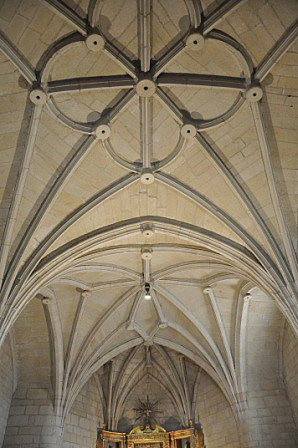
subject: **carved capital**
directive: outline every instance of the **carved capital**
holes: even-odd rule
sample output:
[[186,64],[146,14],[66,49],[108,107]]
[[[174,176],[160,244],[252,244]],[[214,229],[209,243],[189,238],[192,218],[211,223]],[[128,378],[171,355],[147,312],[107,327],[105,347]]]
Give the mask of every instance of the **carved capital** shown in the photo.
[[246,293],[243,298],[243,299],[245,303],[249,303],[252,298],[251,294],[250,293]]
[[134,323],[132,322],[127,322],[126,329],[129,331],[131,331],[135,329]]
[[143,260],[151,260],[152,258],[152,250],[147,246],[142,248],[141,256]]
[[159,325],[158,323],[159,328],[166,328],[168,325],[168,321],[166,320],[162,320],[164,321],[160,321]]
[[90,298],[91,294],[91,291],[87,290],[81,292],[82,297],[86,299],[89,298]]

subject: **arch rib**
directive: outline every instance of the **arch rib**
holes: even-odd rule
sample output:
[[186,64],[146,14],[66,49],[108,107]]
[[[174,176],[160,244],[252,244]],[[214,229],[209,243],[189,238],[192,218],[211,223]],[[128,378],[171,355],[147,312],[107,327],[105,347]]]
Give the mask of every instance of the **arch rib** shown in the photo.
[[19,71],[24,78],[31,84],[37,81],[36,75],[34,70],[26,59],[18,51],[2,32],[0,32],[0,49],[4,55],[8,58]]
[[147,72],[150,70],[151,50],[151,27],[152,5],[152,0],[140,0],[137,2],[138,6],[138,50],[141,69],[142,72]]
[[[213,352],[217,360],[223,371],[227,381],[229,383],[231,390],[233,390],[233,386],[231,382],[231,373],[228,369],[225,362],[219,349],[210,335],[205,328],[197,318],[178,300],[176,296],[165,288],[161,286],[155,286],[155,289],[161,294],[180,311],[183,313],[201,334],[209,345]],[[209,356],[205,350],[205,356]],[[202,346],[201,349],[202,352]]]
[[92,328],[89,333],[85,338],[79,350],[73,365],[72,370],[75,373],[79,366],[81,364],[87,349],[90,344],[101,327],[106,321],[125,301],[130,299],[132,296],[138,292],[139,286],[135,286],[127,290],[119,297],[116,300],[103,314]]
[[203,33],[205,34],[212,30],[218,23],[224,19],[230,14],[235,11],[236,7],[237,8],[247,0],[227,0],[222,3],[208,16],[203,20]]
[[[94,136],[87,136],[85,139],[69,162],[65,166],[59,177],[54,182],[47,195],[38,209],[31,221],[13,256],[9,266],[9,272],[3,283],[4,301],[6,300],[9,288],[10,288],[15,277],[22,260],[22,256],[36,229],[47,211],[67,181],[78,165],[92,147],[96,140]],[[29,147],[31,156],[33,149],[32,142]],[[29,162],[25,160],[28,165]],[[28,169],[27,167],[26,174]]]
[[190,19],[190,23],[192,28],[198,28],[201,22],[201,13],[202,9],[201,2],[200,0],[184,0],[185,3],[188,10],[189,17]]
[[[171,393],[172,398],[175,400],[176,404],[176,408],[178,411],[179,416],[180,414],[180,418],[183,417],[184,424],[187,424],[188,420],[187,416],[187,412],[186,399],[183,393],[183,389],[182,394],[177,392],[176,390],[177,384],[175,384],[168,373],[158,362],[153,359],[152,364],[160,374],[158,382],[161,383],[161,378],[166,379],[173,393]],[[181,390],[182,388],[180,377],[179,379],[180,383],[179,383]]]
[[275,259],[280,267],[285,273],[287,278],[291,283],[291,279],[287,264],[285,262],[284,257],[274,237],[257,209],[243,188],[215,150],[209,143],[204,134],[197,132],[196,138],[205,150],[208,158],[218,171],[222,174],[229,184],[236,195],[249,213],[253,216],[256,223],[268,242],[275,256]]
[[86,300],[90,295],[90,291],[81,291],[76,311],[69,338],[68,343],[65,359],[64,378],[63,390],[62,401],[64,397],[69,378],[74,351],[76,341],[79,329],[79,324],[81,320],[84,311]]
[[132,78],[128,75],[112,75],[108,76],[97,76],[76,78],[53,80],[55,81],[48,81],[47,85],[49,94],[63,94],[71,92],[85,91],[89,91],[105,89],[121,89],[132,88],[135,84]]
[[[25,279],[40,258],[41,252],[44,253],[57,238],[57,233],[61,234],[65,231],[82,216],[97,205],[132,183],[138,179],[138,174],[129,174],[114,182],[89,199],[83,206],[79,207],[66,218],[63,222],[58,224],[46,237],[42,246],[42,251],[40,252],[41,247],[37,248],[31,255],[28,261],[30,261],[24,265],[21,276]],[[26,235],[22,240],[11,263],[11,273],[15,272],[14,276],[11,274],[6,280],[5,290],[3,286],[3,299],[6,300],[10,288],[16,275],[16,270],[20,265],[22,255],[29,241],[46,210],[49,206],[61,187],[61,184],[65,182],[69,175],[77,165],[78,162],[85,153],[95,141],[93,136],[89,136],[84,142],[65,169],[62,177],[58,178],[52,189],[32,220]]]
[[213,290],[210,286],[204,289],[204,292],[208,294],[215,317],[219,331],[221,335],[222,340],[226,354],[230,372],[233,379],[234,385],[236,392],[238,389],[237,380],[235,371],[234,358],[233,360],[230,344],[229,344],[224,324],[216,298]]
[[[120,393],[116,404],[114,417],[113,418],[115,426],[115,428],[118,424],[121,414],[123,410],[124,404],[132,391],[143,379],[145,375],[141,376],[143,377],[137,381],[135,381],[137,377],[145,366],[145,361],[143,360],[136,366],[130,375],[127,381],[124,385]],[[133,386],[131,388],[130,385],[134,382]]]
[[280,232],[289,264],[291,268],[291,273],[296,283],[296,292],[298,292],[298,266],[296,253],[282,210],[282,204],[279,198],[274,177],[273,163],[271,155],[270,145],[265,130],[265,125],[263,119],[261,105],[257,102],[255,103],[251,103],[251,108],[261,151],[263,161],[269,189],[272,202]]
[[117,378],[115,382],[114,389],[112,407],[111,411],[112,419],[111,426],[112,428],[116,428],[115,418],[116,406],[117,401],[118,403],[120,389],[124,376],[132,360],[135,356],[139,350],[140,346],[135,346],[137,347],[132,348],[124,362],[119,373]]
[[83,35],[86,36],[89,28],[86,21],[80,17],[77,13],[61,0],[40,0],[43,4],[60,16],[62,19],[66,21]]
[[155,347],[158,351],[164,361],[167,365],[173,377],[174,387],[172,387],[173,391],[177,389],[177,393],[179,394],[182,405],[185,413],[186,410],[184,404],[185,402],[183,398],[184,397],[184,393],[180,378],[176,367],[172,359],[167,351],[163,346],[156,344]]
[[50,345],[52,349],[50,350],[51,356],[52,383],[54,392],[54,405],[57,417],[60,415],[63,382],[64,364],[63,334],[57,301],[54,292],[47,288],[45,290],[48,298],[42,300],[47,323],[49,336]]
[[241,412],[241,408],[235,396],[231,393],[231,389],[227,386],[226,382],[224,383],[215,370],[211,368],[209,364],[199,356],[190,350],[176,342],[169,340],[165,338],[154,336],[154,342],[164,347],[170,348],[176,351],[181,353],[186,356],[200,366],[206,371],[216,383],[222,391],[230,404],[236,418],[240,419],[239,418]]
[[235,220],[205,197],[182,182],[165,173],[157,172],[155,174],[156,178],[167,185],[172,186],[186,196],[202,206],[210,212],[222,222],[228,225],[229,228],[234,231],[258,258],[268,271],[272,271],[276,280],[283,289],[285,285],[284,279],[273,262],[255,239],[244,230]]
[[250,286],[248,282],[243,282],[243,283],[238,292],[237,297],[237,305],[235,321],[235,336],[234,340],[235,348],[235,363],[236,375],[237,375],[241,399],[245,402],[246,398],[247,385],[246,368],[246,352],[247,340],[246,336],[248,319],[249,301],[247,294],[245,294],[245,291],[248,291]]
[[143,343],[143,338],[138,337],[125,342],[114,348],[109,352],[102,356],[99,360],[94,363],[86,376],[83,381],[78,381],[74,384],[72,389],[68,391],[68,393],[65,402],[63,414],[63,418],[64,420],[74,400],[84,385],[99,368],[113,358],[123,352],[127,350]]
[[283,35],[276,43],[264,58],[256,69],[255,75],[256,79],[262,81],[280,59],[295,41],[298,36],[298,18],[288,29]]
[[[21,163],[19,170],[18,178],[17,178],[9,211],[7,220],[1,242],[0,255],[0,285],[1,287],[5,273],[7,261],[12,244],[13,233],[22,197],[24,188],[29,171],[29,168],[32,157],[41,114],[42,108],[41,106],[33,106],[28,98],[26,107],[30,108],[30,120],[28,126],[26,143],[23,151]],[[4,301],[0,306],[4,307]]]
[[[288,292],[275,277],[275,273],[271,270],[267,271],[247,249],[238,243],[215,233],[193,225],[167,218],[154,216],[144,216],[122,221],[101,228],[75,240],[70,244],[51,253],[40,262],[42,256],[50,245],[47,238],[37,248],[18,274],[19,282],[10,293],[9,303],[13,306],[5,309],[0,331],[1,340],[2,342],[10,327],[25,305],[41,287],[49,282],[52,277],[74,259],[95,248],[103,241],[112,241],[116,235],[126,235],[138,232],[143,228],[143,224],[153,223],[155,232],[168,233],[190,241],[205,245],[208,249],[219,253],[228,259],[245,266],[250,278],[275,298],[280,309],[287,317],[295,332],[297,332],[297,314]],[[66,228],[70,218],[69,217],[53,229],[50,236],[55,240]],[[85,203],[84,207],[79,207],[71,216],[71,221],[82,215],[88,208]],[[102,191],[100,194],[95,196],[92,201],[102,199]],[[34,268],[35,272],[30,275]]]

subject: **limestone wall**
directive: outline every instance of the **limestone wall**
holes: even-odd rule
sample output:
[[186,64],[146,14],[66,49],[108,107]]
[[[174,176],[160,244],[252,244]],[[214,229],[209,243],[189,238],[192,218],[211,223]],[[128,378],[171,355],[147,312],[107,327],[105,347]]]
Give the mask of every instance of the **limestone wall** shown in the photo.
[[5,432],[9,411],[13,390],[13,368],[9,337],[7,337],[5,341],[0,350],[0,447],[2,444]]
[[27,306],[14,325],[14,330],[18,363],[18,384],[12,398],[3,445],[3,448],[9,447],[18,448],[28,447],[33,448],[41,447],[60,448],[61,425],[54,415],[51,376],[51,366],[49,348],[49,339],[47,325],[42,303],[37,299],[33,299]]
[[294,333],[288,324],[286,324],[283,341],[283,369],[284,379],[288,394],[292,406],[294,417],[298,427],[298,340]]
[[243,432],[243,447],[248,448],[268,446],[293,448],[297,446],[297,435],[292,410],[288,396],[282,377],[279,354],[280,346],[280,340],[283,322],[283,317],[275,305],[263,297],[250,302],[248,322],[249,331],[247,337],[247,403],[248,409],[244,417]]
[[60,442],[61,428],[54,415],[51,398],[51,392],[47,384],[44,385],[40,384],[19,384],[17,389],[14,393],[10,408],[6,431],[4,439],[3,448],[11,447],[16,448],[22,448],[26,447],[35,448],[43,447],[56,448],[60,447]]
[[99,422],[103,422],[101,402],[97,386],[93,377],[83,388],[76,398],[70,411],[65,421],[63,437],[63,448],[94,448],[96,443],[97,429]]
[[[282,371],[279,354],[283,323],[283,318],[273,301],[256,294],[251,300],[249,306],[246,341],[247,409],[244,413],[242,421],[236,419],[228,402],[219,388],[205,372],[201,370],[197,401],[197,411],[208,448],[262,448],[268,446],[293,448],[297,446],[297,434],[293,415],[293,411],[297,422],[298,404],[297,378],[298,374],[298,346],[297,341],[290,327],[286,324],[283,339],[283,369]],[[104,421],[101,396],[95,376],[86,384],[76,398],[64,423],[64,428],[54,415],[50,365],[48,333],[42,304],[37,300],[30,303],[15,325],[16,348],[20,364],[17,388],[13,395],[13,384],[12,357],[9,340],[5,341],[0,353],[0,401],[2,439],[7,419],[3,448],[91,448],[95,446],[97,426]],[[125,402],[118,430],[127,432],[132,426],[137,425],[135,408],[139,399],[145,400],[147,393],[153,401],[160,399],[158,421],[168,430],[179,428],[179,417],[169,397],[156,381],[147,382],[143,380],[143,373],[141,371],[130,396]],[[192,389],[196,371],[192,371],[191,363],[187,362],[186,366],[190,383]],[[153,357],[157,362],[162,362],[157,353],[153,353]],[[109,374],[103,370],[103,377]],[[102,381],[104,391],[106,383]],[[175,364],[180,367],[177,359]]]
[[240,444],[237,425],[236,421],[229,404],[225,397],[214,381],[205,373],[202,371],[198,390],[197,405],[197,410],[200,422],[201,423],[205,438],[205,443],[208,448],[239,448]]

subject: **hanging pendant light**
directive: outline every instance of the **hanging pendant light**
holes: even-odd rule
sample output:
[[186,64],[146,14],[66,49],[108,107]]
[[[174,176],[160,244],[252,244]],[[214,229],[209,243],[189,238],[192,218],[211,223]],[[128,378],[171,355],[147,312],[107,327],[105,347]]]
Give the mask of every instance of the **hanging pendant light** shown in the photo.
[[151,298],[150,289],[150,285],[149,283],[145,283],[145,294],[144,298],[147,300],[150,300]]

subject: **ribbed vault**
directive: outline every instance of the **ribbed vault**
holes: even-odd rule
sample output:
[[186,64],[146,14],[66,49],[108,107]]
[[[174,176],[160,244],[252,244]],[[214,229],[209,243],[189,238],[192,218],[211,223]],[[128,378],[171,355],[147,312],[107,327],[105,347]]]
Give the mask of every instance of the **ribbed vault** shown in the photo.
[[[18,5],[2,7],[0,43],[2,69],[2,138],[1,182],[0,334],[1,342],[15,325],[18,351],[25,357],[20,339],[26,312],[38,317],[42,303],[47,325],[54,412],[65,420],[79,392],[94,377],[102,400],[102,413],[109,429],[116,430],[136,389],[156,383],[172,407],[172,417],[183,426],[191,419],[198,421],[197,391],[202,370],[210,376],[224,395],[238,420],[247,408],[248,375],[252,375],[248,362],[253,336],[258,343],[272,331],[274,341],[279,344],[283,319],[287,320],[297,335],[298,323],[297,296],[298,280],[297,257],[297,109],[293,108],[297,94],[297,5],[295,1],[274,2],[232,0],[219,2],[193,0],[169,1],[165,0],[113,1],[103,0],[77,1],[43,0],[30,8],[25,0]],[[261,329],[253,324],[252,316],[264,307],[271,316]],[[151,301],[144,300],[145,284],[150,284]],[[22,23],[23,35],[15,31],[14,19]],[[29,33],[33,33],[35,46],[30,46]]]

